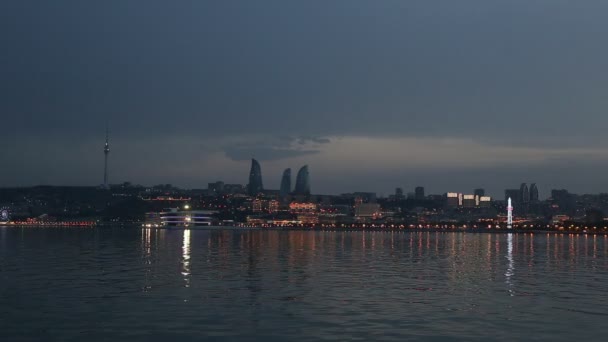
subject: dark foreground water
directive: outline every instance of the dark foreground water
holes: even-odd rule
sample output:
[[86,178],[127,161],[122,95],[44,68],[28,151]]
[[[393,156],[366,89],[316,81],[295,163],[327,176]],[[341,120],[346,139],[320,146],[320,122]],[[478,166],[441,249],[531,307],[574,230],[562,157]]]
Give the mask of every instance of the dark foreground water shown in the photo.
[[608,340],[608,238],[604,236],[528,234],[524,235],[411,232],[273,231],[174,231],[131,228],[66,229],[0,228],[0,341],[113,341],[288,340],[292,341],[343,340],[503,340],[592,340]]

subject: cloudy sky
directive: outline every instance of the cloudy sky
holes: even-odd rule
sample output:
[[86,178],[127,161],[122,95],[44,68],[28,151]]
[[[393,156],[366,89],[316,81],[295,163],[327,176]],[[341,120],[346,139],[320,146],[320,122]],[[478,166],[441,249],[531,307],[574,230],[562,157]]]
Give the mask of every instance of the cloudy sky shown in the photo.
[[544,198],[551,188],[566,188],[579,193],[608,191],[608,59],[608,0],[490,0],[198,1],[111,1],[39,1],[5,0],[0,3],[0,112],[2,123],[3,166],[0,170],[0,186],[47,184],[94,185],[102,182],[104,129],[108,119],[111,130],[110,181],[147,184],[168,183],[198,189],[215,180],[245,184],[251,157],[260,160],[266,188],[279,188],[281,170],[309,164],[313,193],[373,191],[387,195],[399,186],[410,192],[416,184],[425,186],[429,194],[485,187],[493,196],[522,182],[537,182]]

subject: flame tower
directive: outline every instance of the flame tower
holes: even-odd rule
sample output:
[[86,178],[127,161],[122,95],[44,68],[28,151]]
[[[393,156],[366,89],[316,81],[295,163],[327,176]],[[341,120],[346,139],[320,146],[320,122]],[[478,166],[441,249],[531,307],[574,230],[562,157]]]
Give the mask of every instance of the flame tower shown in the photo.
[[104,174],[103,187],[107,189],[109,187],[108,180],[108,158],[110,150],[109,145],[109,130],[107,126],[106,129],[106,138],[104,148]]

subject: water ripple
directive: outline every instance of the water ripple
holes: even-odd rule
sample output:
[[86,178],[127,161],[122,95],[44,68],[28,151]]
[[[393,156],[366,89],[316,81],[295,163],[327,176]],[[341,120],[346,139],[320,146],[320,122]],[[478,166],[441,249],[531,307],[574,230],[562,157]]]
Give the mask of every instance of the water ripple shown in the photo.
[[271,231],[175,231],[120,228],[85,230],[1,228],[0,269],[0,341],[106,341],[195,340],[208,339],[241,341],[268,340],[316,341],[321,340],[401,340],[482,341],[601,339],[608,332],[603,317],[608,315],[608,248],[606,239],[544,234],[512,235],[413,232]]

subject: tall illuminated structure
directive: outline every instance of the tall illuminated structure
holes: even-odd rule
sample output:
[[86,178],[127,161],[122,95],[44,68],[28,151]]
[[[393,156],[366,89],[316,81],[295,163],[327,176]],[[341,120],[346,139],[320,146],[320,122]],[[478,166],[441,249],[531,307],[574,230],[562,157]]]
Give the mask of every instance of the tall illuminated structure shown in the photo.
[[299,195],[309,195],[310,193],[310,186],[309,173],[308,166],[306,165],[302,167],[301,167],[297,175],[295,189],[295,193]]
[[110,152],[109,143],[109,130],[107,126],[106,127],[106,138],[104,148],[104,176],[103,185],[106,190],[109,186],[108,181],[108,157]]
[[510,229],[512,228],[513,222],[513,218],[512,214],[513,210],[511,198],[509,196],[508,200],[507,211],[507,228]]
[[252,159],[251,167],[249,176],[248,191],[249,195],[252,196],[258,195],[259,193],[263,191],[263,185],[262,180],[261,167],[258,161],[254,159]]
[[291,192],[291,168],[288,168],[284,170],[281,181],[280,190],[280,196],[282,199],[288,196]]

